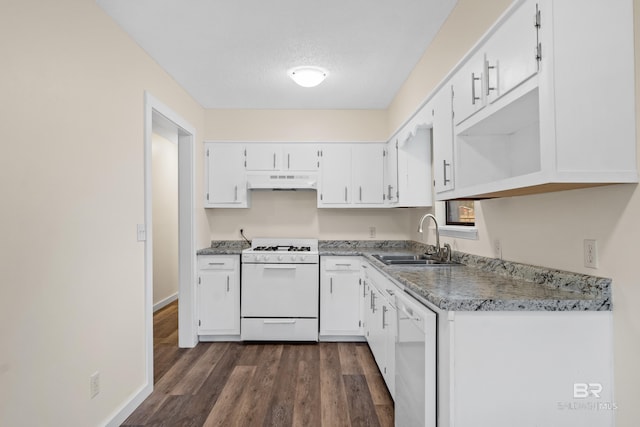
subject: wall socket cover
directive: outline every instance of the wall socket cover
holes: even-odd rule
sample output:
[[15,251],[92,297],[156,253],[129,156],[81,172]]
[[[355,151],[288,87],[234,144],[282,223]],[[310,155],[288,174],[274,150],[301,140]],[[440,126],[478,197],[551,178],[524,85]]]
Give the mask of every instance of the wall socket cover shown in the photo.
[[93,398],[97,396],[99,394],[100,390],[100,375],[97,371],[91,375],[90,378],[90,397]]
[[588,268],[597,268],[598,264],[597,241],[594,239],[584,239],[584,266]]

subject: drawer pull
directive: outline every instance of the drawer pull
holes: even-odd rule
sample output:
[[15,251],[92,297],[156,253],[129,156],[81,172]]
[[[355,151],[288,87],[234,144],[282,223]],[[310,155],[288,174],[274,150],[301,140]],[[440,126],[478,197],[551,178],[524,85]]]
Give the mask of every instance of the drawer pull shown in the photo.
[[266,324],[295,324],[297,320],[293,319],[284,319],[282,320],[264,320],[263,323]]

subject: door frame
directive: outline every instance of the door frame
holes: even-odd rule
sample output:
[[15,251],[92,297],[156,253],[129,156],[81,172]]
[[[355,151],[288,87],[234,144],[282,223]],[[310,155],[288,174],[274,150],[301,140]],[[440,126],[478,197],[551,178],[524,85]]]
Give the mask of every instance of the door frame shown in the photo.
[[179,302],[178,337],[179,347],[194,347],[197,343],[197,332],[195,326],[195,290],[193,285],[196,267],[195,244],[195,200],[194,196],[195,182],[195,158],[194,154],[195,128],[171,109],[145,90],[144,151],[144,220],[146,232],[145,249],[145,326],[146,348],[146,376],[148,385],[153,385],[153,247],[152,224],[152,138],[154,113],[160,115],[175,125],[178,131],[178,249],[179,282],[178,288]]

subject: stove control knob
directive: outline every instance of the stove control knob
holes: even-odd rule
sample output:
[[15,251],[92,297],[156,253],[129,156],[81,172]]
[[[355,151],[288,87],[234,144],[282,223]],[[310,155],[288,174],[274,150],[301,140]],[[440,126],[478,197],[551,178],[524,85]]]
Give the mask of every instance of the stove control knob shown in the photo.
[[263,257],[263,261],[267,261],[269,260],[269,256],[268,255],[264,255]]
[[305,257],[305,255],[300,255],[300,261],[304,261]]
[[297,258],[296,255],[292,255],[291,260],[292,261],[296,261]]
[[279,255],[281,256],[278,256],[277,260],[278,258],[278,261],[282,261],[283,260],[283,256]]

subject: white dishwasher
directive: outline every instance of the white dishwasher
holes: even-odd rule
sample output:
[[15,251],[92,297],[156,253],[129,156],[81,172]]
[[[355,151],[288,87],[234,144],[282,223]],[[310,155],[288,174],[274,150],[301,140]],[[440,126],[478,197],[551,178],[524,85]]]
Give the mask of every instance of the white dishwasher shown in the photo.
[[436,314],[405,293],[398,292],[396,296],[397,320],[397,329],[398,333],[395,349],[396,366],[395,403],[395,427],[433,427],[437,426],[436,375],[437,368],[436,357]]

